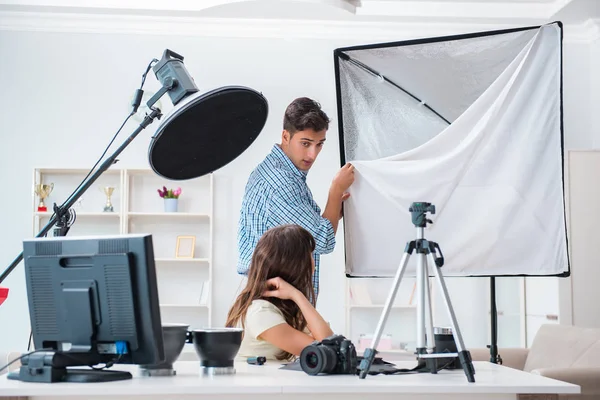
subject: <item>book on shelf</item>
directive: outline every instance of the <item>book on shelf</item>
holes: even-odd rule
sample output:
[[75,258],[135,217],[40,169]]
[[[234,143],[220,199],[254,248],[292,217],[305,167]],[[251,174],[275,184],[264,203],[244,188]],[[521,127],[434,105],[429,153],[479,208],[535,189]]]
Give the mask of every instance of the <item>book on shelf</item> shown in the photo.
[[208,305],[209,295],[210,289],[209,282],[205,281],[203,281],[201,286],[200,289],[199,304],[204,305]]

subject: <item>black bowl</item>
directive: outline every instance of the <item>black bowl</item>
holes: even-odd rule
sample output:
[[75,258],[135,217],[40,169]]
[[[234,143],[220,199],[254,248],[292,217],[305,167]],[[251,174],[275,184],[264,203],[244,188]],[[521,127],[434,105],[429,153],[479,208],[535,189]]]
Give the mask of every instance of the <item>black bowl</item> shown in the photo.
[[224,368],[233,367],[235,358],[241,345],[243,329],[239,328],[209,328],[193,330],[191,333],[195,350],[201,361],[201,366],[209,368]]
[[179,357],[188,338],[188,324],[163,324],[163,340],[165,359],[163,362],[157,364],[145,365],[139,366],[149,375],[169,375],[169,371],[173,371],[173,364]]

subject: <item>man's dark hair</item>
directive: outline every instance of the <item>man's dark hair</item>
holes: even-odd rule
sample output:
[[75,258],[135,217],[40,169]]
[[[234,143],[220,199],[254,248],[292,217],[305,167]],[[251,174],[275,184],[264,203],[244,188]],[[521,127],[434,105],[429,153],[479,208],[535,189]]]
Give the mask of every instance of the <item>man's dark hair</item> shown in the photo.
[[326,114],[321,108],[319,103],[307,97],[302,97],[294,100],[287,108],[284,115],[283,125],[283,129],[287,130],[292,135],[298,131],[302,131],[307,129],[311,129],[317,132],[328,129],[330,120]]

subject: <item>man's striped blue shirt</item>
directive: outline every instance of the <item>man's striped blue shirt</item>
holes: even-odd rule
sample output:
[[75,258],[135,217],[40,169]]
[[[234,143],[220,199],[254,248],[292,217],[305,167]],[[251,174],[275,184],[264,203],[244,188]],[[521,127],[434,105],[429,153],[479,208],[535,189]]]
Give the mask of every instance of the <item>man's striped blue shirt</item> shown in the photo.
[[332,252],[335,246],[335,235],[331,222],[327,219],[321,216],[321,210],[314,200],[311,192],[306,183],[306,172],[299,170],[284,153],[279,145],[275,144],[269,154],[255,169],[251,174],[247,183],[241,209],[238,232],[238,243],[239,259],[237,267],[238,274],[246,275],[248,270],[254,249],[259,239],[268,229],[285,224],[297,224],[308,230],[313,236],[316,242],[316,248],[314,253],[315,263],[315,269],[313,280],[315,291],[318,295],[319,281],[319,269],[320,255]]

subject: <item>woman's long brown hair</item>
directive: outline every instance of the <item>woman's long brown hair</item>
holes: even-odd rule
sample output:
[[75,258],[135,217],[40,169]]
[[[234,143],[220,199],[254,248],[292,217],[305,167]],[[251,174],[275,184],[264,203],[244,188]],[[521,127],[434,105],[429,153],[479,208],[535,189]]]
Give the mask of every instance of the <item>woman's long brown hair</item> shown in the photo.
[[[302,292],[315,306],[315,295],[312,280],[313,273],[312,254],[315,248],[315,241],[312,235],[305,229],[297,225],[280,225],[265,232],[256,245],[248,272],[247,284],[235,301],[228,314],[226,322],[226,327],[235,327],[240,321],[243,328],[247,311],[253,300],[262,299],[271,302],[282,312],[287,323],[295,329],[302,331],[306,328],[307,324],[299,308],[294,301],[281,299],[273,297],[263,297],[263,292],[268,289],[265,281],[278,276]],[[280,360],[289,360],[294,356],[287,352],[283,351],[275,357]]]

